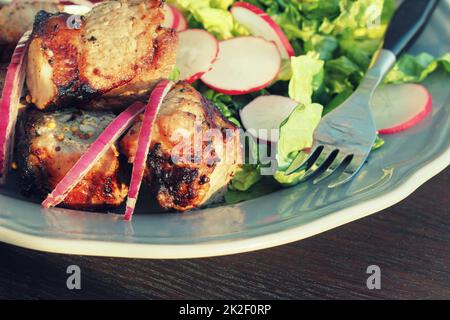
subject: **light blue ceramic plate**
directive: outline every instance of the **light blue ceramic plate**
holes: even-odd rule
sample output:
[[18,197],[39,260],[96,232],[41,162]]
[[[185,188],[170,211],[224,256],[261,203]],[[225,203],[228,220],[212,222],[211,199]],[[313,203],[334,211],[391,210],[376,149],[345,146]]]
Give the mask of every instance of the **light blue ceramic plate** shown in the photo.
[[[305,184],[237,205],[201,210],[184,215],[156,214],[148,215],[138,214],[130,225],[125,223],[120,216],[86,213],[60,209],[42,210],[39,205],[25,201],[6,190],[0,192],[0,241],[38,250],[62,253],[105,256],[148,258],[185,258],[221,255],[250,251],[275,246],[306,238],[380,211],[404,199],[421,185],[447,167],[450,163],[450,78],[442,73],[436,73],[425,84],[434,96],[433,113],[418,126],[403,133],[386,137],[386,146],[372,155],[368,164],[351,184],[330,191],[323,185],[314,186]],[[425,51],[438,55],[450,51],[450,1],[442,1],[427,29],[411,51],[416,54]]]

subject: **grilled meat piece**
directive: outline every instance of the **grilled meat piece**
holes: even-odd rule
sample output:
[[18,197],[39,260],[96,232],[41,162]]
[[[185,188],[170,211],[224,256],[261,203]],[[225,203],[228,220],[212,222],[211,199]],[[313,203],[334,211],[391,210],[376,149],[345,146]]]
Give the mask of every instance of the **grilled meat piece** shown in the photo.
[[[86,111],[72,109],[50,113],[43,113],[36,110],[28,111],[20,128],[22,131],[18,146],[19,157],[19,167],[21,171],[23,180],[23,192],[35,193],[43,197],[47,196],[99,135],[114,118],[114,114],[108,112]],[[127,194],[127,188],[124,184],[120,183],[118,178],[119,162],[117,149],[114,145],[101,159],[79,184],[69,193],[62,205],[64,207],[81,210],[98,210],[114,208],[122,204]]]
[[23,34],[32,28],[35,16],[39,11],[44,10],[48,12],[58,12],[62,7],[57,5],[58,1],[52,1],[19,1],[5,6],[0,9],[0,43],[17,44]]
[[50,14],[42,11],[36,17],[28,55],[27,84],[34,104],[40,109],[59,108],[81,102],[88,108],[119,109],[140,98],[145,98],[159,80],[168,77],[175,66],[177,46],[177,36],[174,30],[161,27],[164,17],[162,0],[152,0],[130,1],[122,0],[105,2],[96,6],[84,17],[78,20],[67,14]]
[[155,48],[151,65],[143,70],[131,81],[127,84],[119,87],[108,92],[101,97],[96,99],[89,104],[92,109],[116,110],[137,100],[147,100],[152,90],[160,80],[169,76],[174,68],[177,53],[176,46],[178,40],[176,33],[173,29],[159,28],[154,43]]
[[[145,181],[155,193],[157,202],[163,209],[174,209],[178,211],[186,211],[212,203],[221,201],[228,184],[241,162],[241,149],[238,129],[223,117],[216,107],[192,87],[184,83],[179,83],[169,92],[162,105],[152,132],[152,139],[145,176]],[[121,142],[121,150],[128,158],[132,164],[136,151],[141,122],[139,122],[128,132]]]

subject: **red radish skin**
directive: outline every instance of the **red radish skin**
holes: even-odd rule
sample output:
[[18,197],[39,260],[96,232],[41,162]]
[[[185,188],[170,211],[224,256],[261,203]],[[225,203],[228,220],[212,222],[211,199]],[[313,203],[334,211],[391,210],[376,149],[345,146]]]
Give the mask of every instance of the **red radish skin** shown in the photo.
[[26,65],[26,58],[31,30],[23,35],[15,49],[5,78],[5,83],[2,92],[0,107],[0,185],[4,185],[6,181],[6,177],[9,169],[12,158],[15,130],[22,91],[24,86]]
[[172,28],[178,31],[179,31],[180,25],[182,22],[182,17],[181,13],[177,12],[179,11],[173,7],[168,5],[169,9],[170,9],[171,13],[173,16],[173,25],[170,27]]
[[[254,137],[265,141],[267,139],[271,142],[276,143],[278,139],[278,136],[274,137],[270,136],[271,130],[275,129],[279,129],[280,125],[285,121],[299,104],[299,103],[287,97],[275,95],[259,96],[247,105],[240,111],[240,115],[244,128],[251,134],[256,135]],[[268,134],[264,136],[260,136],[261,130]]]
[[188,26],[187,21],[183,14],[176,8],[173,6],[166,4],[167,8],[171,10],[171,13],[169,14],[173,15],[173,18],[174,22],[172,26],[171,27],[177,31],[179,32],[184,31],[188,29]]
[[190,77],[185,80],[187,83],[192,84],[201,78],[206,72],[199,72],[194,75]]
[[[269,41],[274,41],[279,49],[283,59],[288,59],[293,56],[295,56],[295,51],[286,35],[277,23],[265,12],[259,8],[247,2],[236,2],[231,9],[231,12],[235,19],[244,26],[248,28],[251,33],[255,36],[259,36]],[[266,26],[271,29],[266,29],[266,31],[262,31]]]
[[188,26],[186,18],[184,16],[180,11],[173,7],[171,7],[174,12],[178,17],[179,21],[177,27],[174,29],[177,30],[179,32],[184,31],[188,29]]
[[213,65],[211,70],[202,76],[201,79],[208,87],[218,92],[230,95],[242,95],[258,91],[265,88],[271,84],[277,77],[281,67],[281,57],[275,43],[267,41],[261,38],[249,36],[250,37],[239,37],[220,42],[219,50],[219,54],[216,61]]
[[404,131],[413,127],[425,119],[432,110],[433,101],[432,96],[424,86],[417,84],[403,84],[397,85],[391,84],[377,90],[372,100],[372,110],[377,127],[380,134],[394,134]]
[[163,24],[163,27],[168,28],[177,29],[179,25],[180,19],[179,15],[176,13],[174,8],[169,5],[165,4],[164,7],[165,20]]
[[217,59],[219,52],[219,43],[213,35],[202,29],[189,29],[185,31],[179,32],[179,46],[177,58],[177,67],[180,71],[180,79],[189,83],[192,83],[201,78],[204,74],[210,70],[213,64]]
[[141,127],[138,140],[137,149],[133,164],[132,174],[126,208],[124,219],[130,221],[134,212],[143,178],[150,146],[151,145],[152,131],[153,126],[156,120],[157,115],[165,97],[172,88],[174,84],[173,82],[166,80],[162,80],[153,91],[145,111],[143,122]]
[[140,102],[136,102],[129,107],[124,111],[113,121],[109,125],[99,136],[96,140],[68,172],[55,188],[42,203],[43,208],[48,208],[56,206],[61,203],[72,190],[79,183],[98,161],[110,148],[125,131],[134,123],[137,118],[145,109],[145,104]]

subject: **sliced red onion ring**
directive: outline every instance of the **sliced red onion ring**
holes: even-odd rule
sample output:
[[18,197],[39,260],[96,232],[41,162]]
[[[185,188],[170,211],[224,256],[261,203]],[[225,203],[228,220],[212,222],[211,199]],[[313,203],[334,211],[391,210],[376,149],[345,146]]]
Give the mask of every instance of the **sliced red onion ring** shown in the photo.
[[42,203],[43,208],[49,208],[60,204],[73,189],[85,176],[93,167],[97,162],[110,148],[127,129],[134,123],[136,119],[145,109],[145,104],[140,102],[136,102],[129,107],[124,111],[113,121],[109,125],[70,170],[58,184],[55,188]]
[[15,130],[22,91],[23,91],[26,69],[26,59],[31,31],[28,31],[23,35],[15,49],[9,66],[7,70],[4,87],[2,93],[0,105],[0,185],[4,185],[7,173],[9,169],[12,158]]
[[139,135],[136,154],[134,160],[131,180],[129,190],[125,215],[125,220],[131,220],[137,200],[145,169],[152,136],[152,129],[156,119],[159,110],[165,97],[174,85],[173,81],[163,80],[156,86],[151,95],[148,105],[147,105]]

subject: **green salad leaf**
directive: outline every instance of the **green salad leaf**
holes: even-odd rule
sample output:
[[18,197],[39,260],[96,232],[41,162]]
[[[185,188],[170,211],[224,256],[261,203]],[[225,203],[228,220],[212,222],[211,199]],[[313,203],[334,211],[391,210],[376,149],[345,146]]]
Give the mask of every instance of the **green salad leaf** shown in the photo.
[[363,73],[359,66],[346,56],[342,56],[338,58],[328,61],[327,62],[325,68],[327,76],[325,81],[329,93],[330,93],[334,96],[342,93],[349,89],[352,91],[357,87],[364,74]]
[[310,37],[309,40],[305,41],[304,47],[307,52],[311,52],[311,51],[319,53],[320,59],[325,61],[330,60],[334,57],[336,51],[339,47],[339,43],[336,37],[327,35],[315,34]]
[[297,155],[299,151],[311,147],[313,142],[313,134],[320,121],[322,116],[323,108],[320,104],[301,104],[296,108],[285,122],[281,126],[279,140],[277,146],[277,158],[279,169],[284,170],[287,168]]
[[225,204],[234,204],[245,201],[254,199],[274,192],[280,189],[280,184],[271,177],[262,177],[262,179],[244,192],[236,190],[230,189],[225,193]]
[[241,191],[246,191],[250,189],[254,185],[259,182],[262,178],[259,165],[251,165],[245,164],[247,165],[242,165],[233,178],[232,182],[229,188],[230,190]]
[[236,1],[232,0],[211,0],[210,3],[211,7],[220,9],[225,10],[226,10]]
[[332,34],[339,35],[348,30],[352,30],[355,38],[363,38],[380,39],[383,37],[386,27],[387,26],[381,23],[384,4],[384,0],[360,0],[356,1],[350,0],[340,0],[340,14],[333,22],[333,27],[331,30]]
[[286,175],[285,172],[295,158],[306,149],[311,147],[313,142],[313,134],[320,121],[322,116],[323,108],[320,104],[313,103],[308,105],[303,104],[299,104],[289,117],[280,127],[280,131],[279,140],[277,144],[277,159],[278,167],[273,176],[275,180],[281,185],[287,187],[297,184],[303,176],[304,172],[301,171],[290,175]]
[[385,79],[385,83],[391,83],[420,82],[424,80],[441,65],[447,72],[450,72],[450,52],[441,57],[437,58],[427,53],[423,53],[416,56],[406,54],[402,56]]
[[195,28],[202,27],[216,36],[219,40],[228,39],[233,37],[243,35],[249,35],[249,32],[235,21],[228,9],[234,2],[234,0],[169,0],[168,3],[181,10],[187,17],[189,26]]
[[291,59],[292,77],[289,84],[289,95],[291,99],[306,104],[306,105],[311,104],[313,92],[320,87],[323,77],[323,72],[324,62],[320,58],[318,54],[314,52],[309,52],[308,54],[297,57],[292,57]]
[[170,80],[176,82],[180,79],[180,70],[175,66],[168,78]]
[[372,151],[378,150],[378,149],[382,148],[382,147],[385,143],[385,142],[378,134],[377,137],[373,147],[372,146]]

